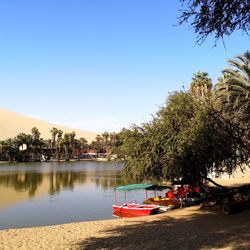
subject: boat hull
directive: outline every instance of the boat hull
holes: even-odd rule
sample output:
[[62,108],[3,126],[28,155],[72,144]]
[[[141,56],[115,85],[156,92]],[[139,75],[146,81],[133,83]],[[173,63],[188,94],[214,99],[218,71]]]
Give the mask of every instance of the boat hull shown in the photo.
[[194,192],[187,194],[187,198],[184,199],[185,204],[186,206],[190,206],[199,204],[204,201],[205,197],[201,194],[197,192]]
[[124,204],[122,205],[113,205],[113,215],[121,217],[132,217],[145,216],[149,215],[156,214],[159,212],[159,206],[154,205],[150,205],[132,204]]

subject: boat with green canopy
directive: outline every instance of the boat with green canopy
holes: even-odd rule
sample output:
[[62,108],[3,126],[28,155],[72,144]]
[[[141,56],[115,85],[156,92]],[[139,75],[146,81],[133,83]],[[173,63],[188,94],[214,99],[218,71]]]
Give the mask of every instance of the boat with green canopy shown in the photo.
[[140,183],[142,184],[133,184],[121,186],[116,187],[115,190],[116,191],[128,191],[142,189],[144,190],[152,188],[155,186],[158,186],[154,184],[144,183]]
[[[149,215],[158,213],[160,207],[156,205],[138,204],[134,202],[132,202],[126,203],[126,193],[127,191],[138,190],[146,190],[151,189],[156,185],[147,183],[143,183],[141,184],[132,184],[123,186],[119,186],[114,189],[115,191],[115,205],[113,205],[113,215],[121,217],[133,217]],[[125,203],[121,205],[116,205],[116,191],[121,191],[125,192]]]

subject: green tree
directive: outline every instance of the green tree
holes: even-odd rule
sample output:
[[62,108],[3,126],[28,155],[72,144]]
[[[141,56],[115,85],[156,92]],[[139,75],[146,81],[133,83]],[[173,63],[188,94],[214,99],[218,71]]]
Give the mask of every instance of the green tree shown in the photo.
[[97,156],[98,158],[98,153],[101,153],[103,149],[104,141],[103,137],[101,135],[97,135],[94,141],[93,140],[89,146],[90,146],[90,149],[93,149],[97,151]]
[[79,145],[80,143],[79,147],[80,145],[79,155],[78,157],[80,158],[82,154],[82,153],[86,153],[88,151],[89,147],[89,145],[87,139],[83,137],[82,136],[79,140]]
[[179,23],[181,24],[191,20],[191,25],[194,29],[195,33],[198,35],[197,42],[202,43],[208,36],[213,34],[216,40],[221,39],[226,35],[227,36],[231,35],[234,31],[238,29],[243,31],[243,33],[248,34],[250,27],[250,7],[249,0],[183,0],[179,1],[184,3],[183,8],[181,11],[181,15],[179,18]]
[[57,160],[60,161],[63,148],[63,141],[62,134],[63,136],[63,131],[59,129],[57,132],[56,148]]
[[117,135],[115,132],[112,132],[112,134],[111,132],[109,136],[110,140],[110,144],[111,146],[116,144],[117,140],[118,140]]
[[212,88],[212,81],[209,77],[208,79],[208,73],[199,71],[199,72],[196,73],[192,79],[190,86],[190,93],[194,95],[194,96],[202,101],[208,100],[210,97],[211,92]]
[[82,151],[81,141],[78,139],[74,139],[75,154],[76,157],[77,155],[77,159],[80,160]]
[[[32,133],[32,141],[33,139],[32,143],[33,149],[34,160],[36,161],[40,160],[40,153],[41,147],[38,152],[38,147],[44,144],[42,142],[39,138],[40,137],[40,133],[39,130],[35,127],[33,127],[31,131]],[[39,154],[39,158],[38,156]]]
[[223,78],[221,78],[219,84],[218,82],[216,89],[218,99],[224,97],[223,102],[227,101],[227,104],[235,110],[243,109],[248,111],[249,106],[250,102],[250,52],[248,51],[241,56],[237,56],[234,60],[228,60],[230,67],[223,70]]
[[55,150],[56,144],[56,136],[58,133],[58,129],[54,127],[53,127],[50,132],[51,132],[51,155],[53,156]]
[[110,136],[108,132],[106,131],[101,135],[102,139],[104,145],[108,145],[109,144],[109,140]]
[[1,155],[3,160],[7,160],[6,159],[10,162],[14,160],[15,160],[17,153],[17,149],[15,141],[13,138],[9,138],[4,141],[2,141],[0,142],[1,148]]
[[135,126],[130,130],[125,130],[123,134],[121,150],[125,159],[125,165],[124,172],[127,177],[141,181],[147,179],[154,179],[159,180],[168,179],[172,179],[177,176],[185,179],[191,182],[195,182],[204,177],[206,178],[208,173],[213,170],[220,172],[232,172],[238,164],[246,161],[249,157],[249,153],[242,139],[242,135],[243,131],[238,128],[237,124],[231,123],[230,119],[226,120],[219,112],[209,105],[201,104],[198,100],[188,93],[182,92],[177,92],[169,96],[166,106],[159,111],[153,121],[142,125],[141,127]]
[[17,152],[17,160],[20,161],[29,161],[32,156],[32,144],[33,142],[32,135],[23,133],[19,133],[14,139],[16,147],[16,148],[20,149]]
[[72,133],[66,133],[64,134],[63,143],[65,155],[65,160],[68,161],[69,161],[72,156],[72,155],[74,151],[74,139],[76,135],[75,132],[70,132]]
[[70,133],[70,145],[71,151],[70,149],[71,153],[71,156],[73,159],[76,154],[77,149],[78,145],[77,144],[77,140],[75,138],[76,134],[74,131]]
[[79,139],[81,145],[81,149],[84,151],[87,151],[88,149],[88,142],[86,138],[82,137]]
[[118,160],[122,158],[121,147],[122,143],[122,139],[121,139],[124,129],[119,133],[117,133],[113,132],[109,134],[108,152],[107,157],[108,160],[114,160],[118,159]]

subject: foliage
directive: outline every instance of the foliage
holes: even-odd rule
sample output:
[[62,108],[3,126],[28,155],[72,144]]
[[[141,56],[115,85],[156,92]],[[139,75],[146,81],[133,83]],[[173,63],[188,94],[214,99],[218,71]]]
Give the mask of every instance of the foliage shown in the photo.
[[220,80],[216,87],[216,95],[218,100],[223,102],[224,107],[228,108],[235,112],[242,110],[243,111],[247,111],[246,115],[249,115],[250,97],[250,52],[246,51],[243,56],[238,56],[233,60],[228,60],[230,67],[223,70],[223,76]]
[[77,134],[73,131],[70,133],[63,133],[63,131],[54,127],[51,130],[51,139],[44,140],[40,137],[40,133],[37,127],[33,127],[31,130],[31,134],[19,133],[16,137],[8,139],[4,141],[0,141],[0,160],[17,161],[32,161],[49,160],[53,160],[57,159],[57,161],[64,160],[68,161],[71,159],[76,159],[80,160],[83,156],[81,155],[84,153],[88,153],[89,149],[95,150],[96,154],[101,153],[109,153],[110,147],[117,144],[117,137],[116,133],[111,133],[105,132],[101,135],[97,136],[95,141],[93,141],[89,144],[86,138],[75,138]]
[[248,150],[250,147],[250,89],[250,52],[246,51],[243,55],[235,57],[235,59],[228,61],[230,66],[223,71],[223,75],[216,86],[215,91],[215,95],[217,107],[222,111],[224,116],[229,118],[233,122],[238,125],[239,129],[244,132],[242,136],[242,139]]
[[192,95],[185,92],[176,92],[169,96],[165,107],[162,108],[152,122],[144,124],[141,127],[135,126],[128,130],[121,132],[122,143],[121,150],[124,153],[125,163],[124,175],[139,181],[153,179],[159,180],[166,179],[172,179],[175,177],[181,177],[194,182],[200,180],[201,177],[206,177],[209,172],[213,170],[230,172],[240,163],[246,160],[248,156],[248,152],[244,150],[244,143],[242,139],[242,131],[238,128],[237,124],[230,123],[230,119],[226,120],[220,113],[211,106],[203,104]]
[[194,96],[202,101],[205,101],[209,99],[211,93],[212,85],[212,80],[208,77],[208,73],[199,71],[199,72],[196,73],[192,79],[190,86],[190,93],[194,95]]
[[181,14],[179,18],[179,23],[181,24],[185,22],[190,21],[193,28],[195,32],[198,36],[197,41],[198,43],[202,43],[209,35],[214,34],[216,40],[221,39],[226,35],[227,36],[231,35],[235,30],[239,29],[248,34],[250,26],[250,5],[249,0],[179,0],[185,4],[185,8],[181,10]]
[[113,155],[117,153],[118,141],[119,140],[117,134],[113,132],[111,133],[110,133],[106,131],[100,135],[97,135],[95,141],[92,142],[89,146],[89,148],[95,150],[100,153],[108,154],[108,159],[112,158]]
[[1,159],[5,160],[12,161],[15,157],[17,150],[15,143],[15,140],[11,138],[6,139],[5,141],[1,141],[0,143],[1,153]]

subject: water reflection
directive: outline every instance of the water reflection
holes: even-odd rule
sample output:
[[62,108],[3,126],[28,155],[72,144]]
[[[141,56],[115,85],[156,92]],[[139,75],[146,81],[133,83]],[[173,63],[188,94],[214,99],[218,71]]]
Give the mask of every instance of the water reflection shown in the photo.
[[[0,229],[37,226],[83,221],[109,219],[113,218],[112,213],[112,206],[114,203],[114,186],[126,184],[121,177],[122,164],[99,162],[82,162],[54,163],[46,162],[48,163],[4,164],[0,164]],[[145,200],[145,192],[141,193],[133,193],[127,195],[127,200],[135,199],[139,202]],[[117,194],[117,203],[124,202],[124,193]]]
[[104,190],[114,189],[113,187],[121,184],[122,180],[120,174],[120,168],[117,169],[117,165],[114,166],[105,164],[103,165],[95,163],[88,164],[80,163],[60,164],[56,163],[47,164],[46,167],[40,165],[29,163],[29,165],[10,165],[0,166],[0,189],[3,187],[9,190],[11,189],[17,192],[27,192],[29,197],[35,196],[41,186],[44,191],[50,195],[53,195],[65,189],[73,190],[76,185],[82,185],[87,182],[94,183],[98,187],[100,187]]
[[4,175],[0,175],[0,186],[3,186],[8,188],[12,188],[16,191],[21,192],[28,191],[29,196],[34,196],[36,191],[38,187],[42,182],[43,181],[43,177],[41,173],[10,173],[6,174],[6,172]]
[[48,176],[45,176],[48,178],[49,182],[49,194],[52,195],[59,192],[64,188],[74,189],[74,184],[81,184],[85,183],[87,179],[87,175],[86,172],[79,172],[67,171],[65,172],[50,172]]
[[48,186],[48,193],[51,195],[61,191],[64,188],[69,188],[73,189],[75,183],[83,184],[86,180],[87,176],[86,173],[69,171],[64,172],[60,172],[40,173],[35,172],[31,173],[30,172],[26,173],[5,173],[4,175],[0,175],[0,186],[9,188],[13,188],[14,190],[19,192],[23,192],[27,191],[30,197],[35,196],[36,191],[42,184],[46,182]]
[[115,175],[117,176],[104,176],[97,178],[91,178],[92,181],[94,181],[97,187],[102,187],[102,188],[104,191],[112,189],[116,186],[122,185],[123,183],[123,181],[119,174]]

